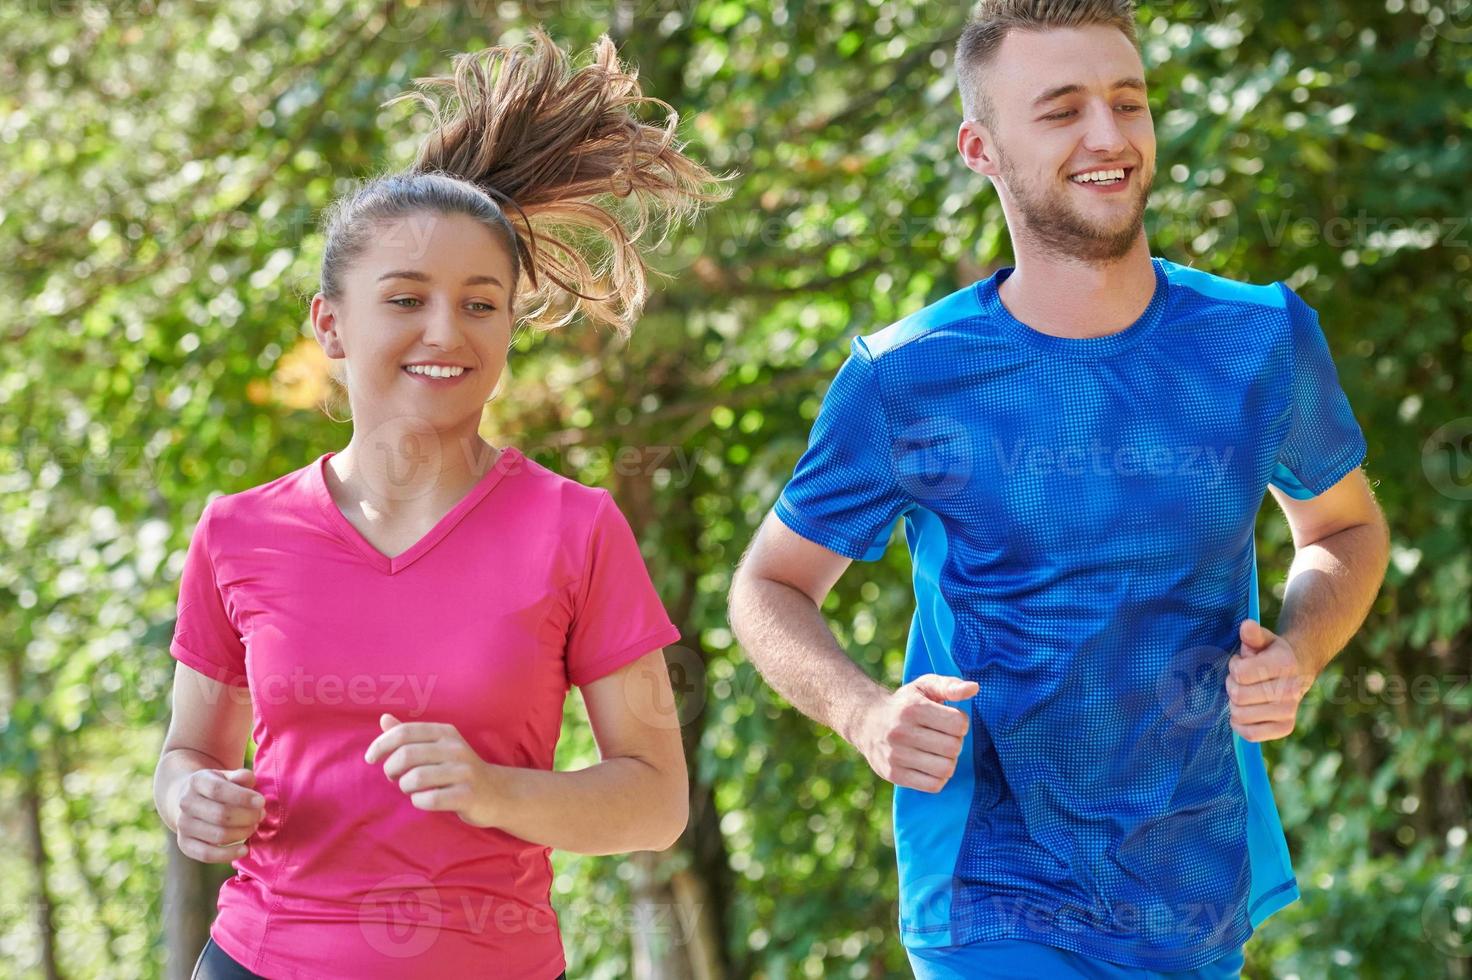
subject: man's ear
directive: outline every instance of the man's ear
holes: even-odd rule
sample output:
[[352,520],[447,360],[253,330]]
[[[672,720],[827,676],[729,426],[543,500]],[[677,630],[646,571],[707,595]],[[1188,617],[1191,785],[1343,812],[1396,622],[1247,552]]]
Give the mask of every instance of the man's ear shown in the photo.
[[960,125],[957,137],[957,148],[967,167],[977,173],[989,176],[1000,176],[1000,165],[995,153],[995,143],[991,131],[978,120],[965,120]]

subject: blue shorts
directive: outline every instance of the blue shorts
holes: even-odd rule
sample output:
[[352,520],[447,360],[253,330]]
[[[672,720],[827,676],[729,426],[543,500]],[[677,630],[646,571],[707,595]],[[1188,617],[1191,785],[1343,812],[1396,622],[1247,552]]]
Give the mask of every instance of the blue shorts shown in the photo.
[[1244,961],[1243,949],[1239,948],[1202,967],[1187,971],[1165,972],[1121,965],[1039,943],[1011,940],[998,940],[958,946],[912,949],[906,950],[917,980],[1062,980],[1229,980],[1238,980]]

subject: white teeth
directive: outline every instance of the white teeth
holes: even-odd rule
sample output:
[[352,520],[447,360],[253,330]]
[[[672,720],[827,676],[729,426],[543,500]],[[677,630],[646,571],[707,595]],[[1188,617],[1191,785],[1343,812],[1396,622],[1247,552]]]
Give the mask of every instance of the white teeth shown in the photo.
[[438,378],[456,377],[463,373],[465,369],[460,367],[448,367],[412,365],[405,368],[408,372]]
[[1073,182],[1080,183],[1092,182],[1107,183],[1124,179],[1125,173],[1124,168],[1104,171],[1097,171],[1075,176],[1070,178]]

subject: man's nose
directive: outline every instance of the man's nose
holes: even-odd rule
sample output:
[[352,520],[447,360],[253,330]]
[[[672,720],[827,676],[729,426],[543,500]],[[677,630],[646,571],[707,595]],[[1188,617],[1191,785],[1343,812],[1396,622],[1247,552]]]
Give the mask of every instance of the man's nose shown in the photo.
[[1127,142],[1120,128],[1112,105],[1105,103],[1094,104],[1089,111],[1084,141],[1084,147],[1090,151],[1110,155],[1116,155],[1125,148]]

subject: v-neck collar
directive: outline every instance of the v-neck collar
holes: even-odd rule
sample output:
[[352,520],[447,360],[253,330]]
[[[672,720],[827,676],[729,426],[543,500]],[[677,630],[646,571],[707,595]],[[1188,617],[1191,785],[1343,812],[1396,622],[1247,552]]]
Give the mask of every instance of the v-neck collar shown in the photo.
[[507,446],[467,494],[460,500],[425,534],[406,550],[392,557],[385,555],[370,544],[340,510],[330,492],[326,474],[327,462],[337,451],[325,452],[313,465],[313,492],[331,528],[365,558],[375,568],[383,574],[392,575],[402,571],[438,544],[500,482],[502,478],[522,457],[515,447]]

